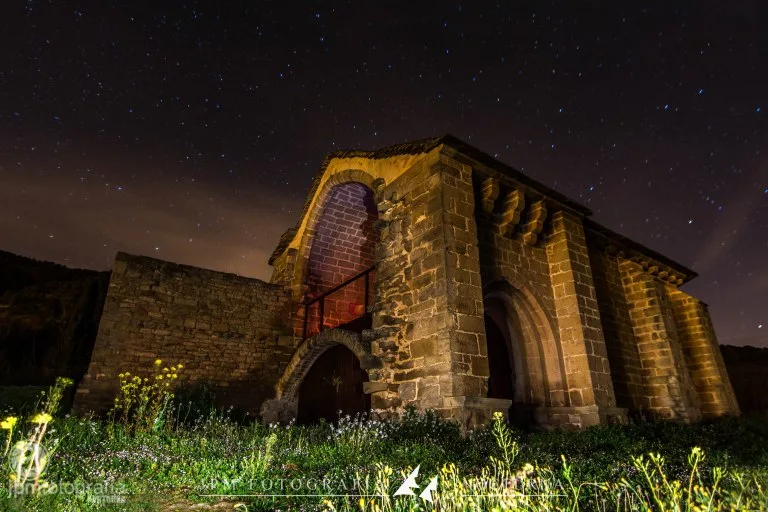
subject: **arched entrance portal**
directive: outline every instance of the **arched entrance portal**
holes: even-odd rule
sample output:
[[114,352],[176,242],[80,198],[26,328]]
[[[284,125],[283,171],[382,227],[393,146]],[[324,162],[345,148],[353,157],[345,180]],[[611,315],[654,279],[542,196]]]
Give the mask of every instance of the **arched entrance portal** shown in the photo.
[[514,400],[514,387],[515,377],[510,342],[502,329],[492,317],[486,314],[484,318],[489,366],[488,397],[509,400]]
[[510,411],[510,420],[522,426],[533,424],[537,410],[568,405],[565,392],[566,387],[559,349],[551,327],[551,322],[531,292],[522,287],[516,287],[505,281],[496,281],[485,287],[484,307],[489,366],[489,381],[488,398],[513,399],[513,405]]
[[361,368],[360,362],[353,352],[343,345],[337,345],[328,349],[320,355],[308,371],[299,388],[298,401],[297,422],[303,424],[314,423],[322,419],[331,422],[338,419],[339,412],[343,415],[352,415],[370,411],[370,395],[364,394],[363,383],[368,381],[367,372]]

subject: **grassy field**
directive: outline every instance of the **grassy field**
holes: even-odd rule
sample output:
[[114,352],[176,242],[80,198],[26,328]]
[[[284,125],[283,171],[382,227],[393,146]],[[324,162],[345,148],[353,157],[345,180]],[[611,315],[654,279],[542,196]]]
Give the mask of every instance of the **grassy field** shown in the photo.
[[[159,385],[153,393],[142,386],[125,390],[109,420],[56,416],[55,388],[35,413],[22,417],[6,411],[1,432],[6,459],[17,463],[3,466],[5,475],[0,493],[0,510],[82,511],[111,510],[385,510],[768,510],[768,421],[764,418],[732,418],[693,425],[673,423],[645,423],[626,426],[600,426],[577,432],[520,432],[496,418],[489,426],[463,436],[455,424],[411,411],[398,421],[384,422],[342,416],[337,424],[271,426],[245,420],[235,421],[227,411],[201,413],[201,405],[175,399]],[[394,496],[409,475],[413,476],[409,494]],[[32,457],[34,446],[42,446],[37,463]]]

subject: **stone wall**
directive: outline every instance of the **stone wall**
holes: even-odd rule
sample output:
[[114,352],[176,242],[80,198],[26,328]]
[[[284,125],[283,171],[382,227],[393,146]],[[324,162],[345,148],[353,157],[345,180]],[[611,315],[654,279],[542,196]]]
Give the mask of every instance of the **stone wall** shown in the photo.
[[698,401],[684,357],[671,307],[664,284],[656,279],[635,262],[625,260],[620,263],[622,270],[622,277],[645,384],[647,409],[654,418],[695,420],[701,417]]
[[[616,407],[611,371],[600,319],[601,314],[593,281],[586,236],[579,214],[524,187],[515,181],[478,166],[475,178],[481,266],[486,306],[493,304],[492,314],[500,319],[506,314],[511,338],[508,342],[517,372],[524,376],[515,375],[515,414],[533,414],[537,422],[543,425],[581,427],[605,421],[624,421],[625,411]],[[505,303],[504,311],[496,311],[498,303]]]
[[601,409],[606,410],[616,407],[615,398],[597,301],[583,225],[577,216],[560,210],[553,215],[552,237],[547,240],[547,250],[561,344],[570,401],[572,407],[597,406],[594,414],[584,421],[600,423]]
[[[530,216],[526,211],[525,196],[516,189],[490,182],[484,175],[477,180],[485,185],[485,204],[479,199],[476,215],[479,230],[480,266],[485,297],[484,310],[492,299],[503,305],[500,311],[484,311],[496,317],[498,322],[509,322],[508,330],[513,338],[507,341],[519,373],[515,385],[515,409],[522,409],[519,414],[529,414],[525,409],[547,407],[562,407],[568,404],[566,382],[562,374],[561,358],[558,348],[560,343],[555,321],[556,314],[549,269],[546,244],[527,236]],[[550,226],[542,225],[540,235],[547,236]],[[487,194],[490,186],[499,187],[491,194]],[[510,207],[514,212],[507,216]],[[487,342],[483,336],[481,343]],[[476,189],[484,188],[480,184]]]
[[622,270],[618,258],[610,255],[593,243],[589,243],[589,251],[601,321],[618,406],[625,408],[634,413],[648,407],[643,379],[643,372],[638,351],[638,345],[633,330],[629,309],[622,280]]
[[385,363],[382,369],[369,372],[373,380],[392,383],[387,389],[373,394],[372,407],[382,412],[395,413],[408,405],[433,409],[466,425],[482,424],[493,411],[483,403],[487,390],[488,367],[482,313],[482,292],[479,269],[471,167],[435,151],[384,188],[377,197],[379,210],[379,243],[376,289],[377,302],[371,352]]
[[674,309],[674,319],[677,326],[678,335],[701,409],[703,417],[713,417],[725,414],[738,414],[739,408],[717,340],[707,306],[702,302],[678,289],[667,286],[667,292]]
[[234,275],[170,263],[146,257],[119,253],[116,259],[94,349],[87,374],[76,392],[75,411],[82,412],[92,410],[101,412],[109,408],[118,386],[117,374],[128,371],[135,375],[145,375],[152,370],[153,361],[158,358],[171,364],[181,363],[185,366],[180,382],[208,381],[213,385],[219,403],[256,412],[264,399],[274,396],[274,386],[284,370],[298,342],[290,333],[288,313],[294,308],[284,287]]

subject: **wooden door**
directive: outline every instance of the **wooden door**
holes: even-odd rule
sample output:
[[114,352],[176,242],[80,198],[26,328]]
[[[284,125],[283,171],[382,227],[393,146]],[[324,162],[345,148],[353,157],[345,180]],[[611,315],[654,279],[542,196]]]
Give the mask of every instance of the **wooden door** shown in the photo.
[[353,415],[360,412],[366,412],[370,410],[370,395],[363,394],[363,383],[368,380],[366,372],[360,368],[359,360],[350,350],[340,344],[325,351],[311,367],[300,387],[299,392],[297,422],[304,424],[317,422],[322,418],[330,422],[334,422],[338,419],[339,411],[344,415],[348,414]]

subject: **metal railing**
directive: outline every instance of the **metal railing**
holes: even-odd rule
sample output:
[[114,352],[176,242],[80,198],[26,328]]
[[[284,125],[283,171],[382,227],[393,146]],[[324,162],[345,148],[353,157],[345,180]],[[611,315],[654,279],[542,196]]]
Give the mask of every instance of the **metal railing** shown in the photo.
[[319,296],[312,299],[304,303],[303,338],[307,338],[310,312],[310,308],[319,302],[319,323],[318,332],[321,332],[325,326],[325,300],[331,295],[345,288],[364,278],[364,306],[362,314],[348,320],[353,320],[367,314],[370,300],[370,292],[371,288],[370,277],[371,273],[375,270],[375,266],[369,268],[324,292]]

